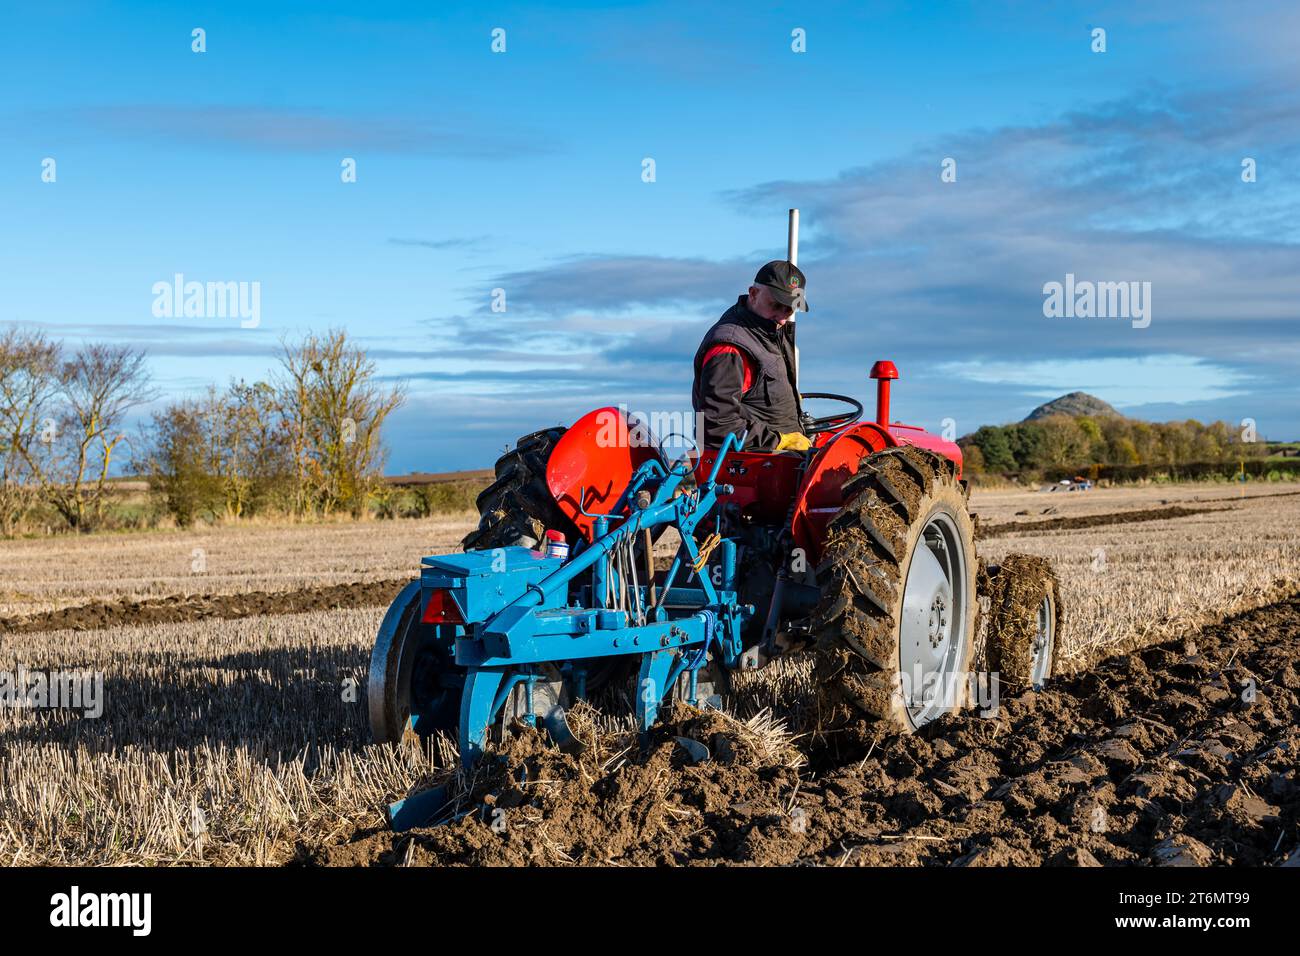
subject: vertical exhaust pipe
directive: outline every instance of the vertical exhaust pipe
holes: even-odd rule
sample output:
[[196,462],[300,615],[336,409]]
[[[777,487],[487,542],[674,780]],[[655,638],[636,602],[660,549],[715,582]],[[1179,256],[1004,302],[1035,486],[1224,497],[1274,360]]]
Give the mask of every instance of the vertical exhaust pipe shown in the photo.
[[877,405],[876,422],[883,427],[888,428],[890,413],[890,382],[899,378],[899,374],[894,364],[888,360],[879,360],[874,363],[870,372],[870,377],[877,380]]
[[[799,210],[792,207],[789,211],[788,226],[788,241],[787,258],[790,263],[797,266],[798,248]],[[799,383],[799,368],[800,360],[798,347],[796,342],[794,346],[795,370],[795,390],[798,391]],[[791,322],[797,318],[797,312],[791,315]]]

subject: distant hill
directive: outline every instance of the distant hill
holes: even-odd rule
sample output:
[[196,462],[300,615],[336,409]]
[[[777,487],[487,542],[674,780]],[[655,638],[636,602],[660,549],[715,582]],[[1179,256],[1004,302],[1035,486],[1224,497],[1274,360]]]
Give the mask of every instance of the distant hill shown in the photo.
[[999,475],[1020,480],[1055,480],[1086,474],[1094,480],[1144,480],[1161,477],[1185,480],[1201,478],[1223,480],[1244,474],[1253,479],[1275,480],[1295,461],[1276,453],[1272,459],[1268,442],[1247,437],[1238,425],[1222,421],[1205,423],[1192,419],[1160,423],[1127,418],[1104,401],[1083,392],[1072,392],[1038,407],[1024,421],[998,426],[985,425],[957,440],[965,455],[964,464],[973,474]]
[[1106,402],[1081,391],[1075,391],[1062,396],[1035,408],[1023,421],[1029,422],[1057,415],[1076,417],[1083,416],[1093,417],[1120,416],[1119,412]]

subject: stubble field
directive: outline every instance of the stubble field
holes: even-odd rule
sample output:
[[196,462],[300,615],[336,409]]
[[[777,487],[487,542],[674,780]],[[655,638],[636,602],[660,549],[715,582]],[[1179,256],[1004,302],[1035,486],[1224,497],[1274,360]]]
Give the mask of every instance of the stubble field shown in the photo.
[[[581,758],[563,758],[526,739],[462,785],[465,815],[451,825],[397,837],[382,830],[379,806],[449,772],[454,756],[447,743],[428,752],[366,743],[364,677],[371,641],[388,599],[425,553],[454,549],[470,520],[399,521],[327,526],[252,527],[5,543],[0,551],[0,671],[80,668],[104,673],[104,715],[94,720],[66,712],[0,708],[0,863],[259,864],[789,862],[852,863],[1275,863],[1298,858],[1296,754],[1300,655],[1300,488],[1270,484],[1238,489],[1199,485],[1075,493],[975,493],[982,558],[1020,550],[1051,558],[1061,581],[1067,621],[1058,678],[1048,691],[1004,701],[999,716],[951,718],[922,736],[884,739],[870,752],[846,753],[805,733],[810,665],[792,658],[739,680],[725,714],[681,713],[642,750],[621,724],[595,715],[574,717],[591,746]],[[706,741],[714,759],[691,765],[674,735]],[[487,807],[505,808],[510,826],[493,829]]]

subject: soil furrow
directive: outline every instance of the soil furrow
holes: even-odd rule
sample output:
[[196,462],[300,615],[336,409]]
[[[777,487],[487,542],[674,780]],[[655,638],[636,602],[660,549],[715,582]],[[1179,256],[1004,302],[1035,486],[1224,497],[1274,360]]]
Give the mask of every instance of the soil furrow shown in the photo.
[[[969,715],[937,721],[924,735],[809,741],[803,768],[762,758],[735,721],[692,711],[655,729],[647,748],[622,762],[559,753],[533,738],[522,738],[488,764],[464,797],[465,817],[440,827],[396,835],[375,827],[332,846],[301,846],[297,862],[313,865],[604,863],[652,864],[1059,865],[1277,865],[1300,846],[1300,596],[1235,616],[1181,640],[1105,661],[1090,672],[999,702],[995,716]],[[702,741],[712,758],[695,764],[676,736]]]

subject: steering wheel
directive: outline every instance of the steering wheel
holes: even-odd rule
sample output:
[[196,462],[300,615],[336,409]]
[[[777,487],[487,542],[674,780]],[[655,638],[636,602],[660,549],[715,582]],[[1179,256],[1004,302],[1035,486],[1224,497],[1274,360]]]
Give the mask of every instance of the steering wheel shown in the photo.
[[802,393],[802,399],[829,400],[837,401],[850,405],[852,409],[823,417],[814,418],[804,413],[802,422],[805,433],[811,435],[834,430],[859,421],[864,413],[863,405],[852,397],[831,393]]

